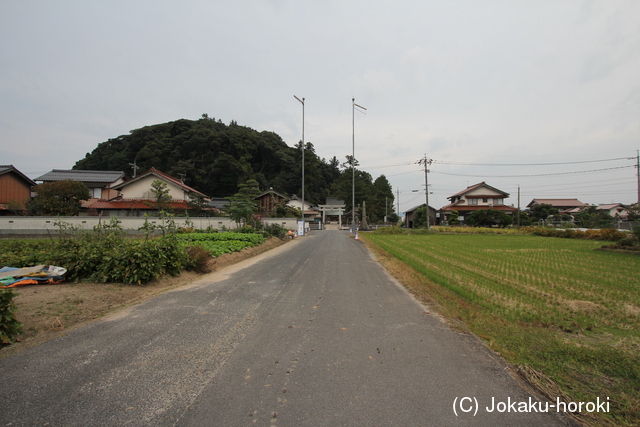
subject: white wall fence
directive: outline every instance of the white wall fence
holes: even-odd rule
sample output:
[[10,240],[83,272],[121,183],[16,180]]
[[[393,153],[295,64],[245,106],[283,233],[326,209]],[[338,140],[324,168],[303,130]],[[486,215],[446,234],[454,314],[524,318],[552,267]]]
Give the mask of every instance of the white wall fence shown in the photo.
[[[11,216],[0,216],[0,237],[27,237],[55,235],[60,231],[60,226],[55,224],[59,221],[58,217],[33,217]],[[237,227],[236,222],[227,217],[173,217],[177,227],[187,227],[187,219],[190,223],[190,226],[197,229],[213,229],[218,230],[227,229],[231,230]],[[110,217],[60,217],[60,221],[71,227],[83,230],[91,230],[100,223],[107,225],[110,221]],[[119,221],[119,225],[130,234],[143,234],[138,229],[144,225],[145,218],[135,217],[114,217]],[[262,222],[266,225],[275,223],[287,229],[295,230],[297,226],[297,218],[264,218]],[[147,217],[150,224],[158,226],[162,224],[162,220],[158,217]]]

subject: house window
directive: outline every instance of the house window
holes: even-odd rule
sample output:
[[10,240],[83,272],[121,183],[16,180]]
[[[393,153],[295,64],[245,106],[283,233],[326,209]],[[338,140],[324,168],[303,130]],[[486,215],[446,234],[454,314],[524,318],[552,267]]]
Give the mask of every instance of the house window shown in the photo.
[[498,199],[494,199],[494,205],[503,205],[503,199],[497,198]]
[[489,199],[487,198],[483,198],[483,203],[486,203],[484,204],[488,203]]
[[468,199],[469,205],[478,205],[478,199],[472,198],[473,199]]

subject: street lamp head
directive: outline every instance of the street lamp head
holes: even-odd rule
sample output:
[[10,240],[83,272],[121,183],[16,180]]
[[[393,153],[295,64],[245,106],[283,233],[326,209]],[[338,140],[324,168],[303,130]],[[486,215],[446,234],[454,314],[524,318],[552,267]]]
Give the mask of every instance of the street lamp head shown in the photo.
[[304,104],[305,97],[304,99],[304,97],[301,99],[299,98],[295,95],[293,95],[295,99],[299,101],[300,103]]

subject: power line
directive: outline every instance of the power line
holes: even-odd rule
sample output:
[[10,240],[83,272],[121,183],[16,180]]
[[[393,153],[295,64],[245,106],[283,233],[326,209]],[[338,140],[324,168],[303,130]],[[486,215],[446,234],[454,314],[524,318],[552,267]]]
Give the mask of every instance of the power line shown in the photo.
[[502,178],[529,177],[553,176],[586,173],[596,172],[629,168],[635,168],[635,165],[627,165],[629,166],[624,166],[608,168],[596,169],[583,171],[563,172],[554,173],[538,174],[511,175],[484,175],[486,174],[479,175],[459,174],[442,172],[438,171],[433,171],[433,173],[455,176],[468,177],[479,177]]
[[404,163],[384,165],[368,166],[362,168],[365,169],[377,169],[394,167],[407,166],[413,165],[417,163],[413,162],[407,162],[405,163]]
[[[491,166],[489,167],[498,166],[514,167],[521,166],[537,166],[562,165],[596,163],[603,162],[625,160],[635,160],[635,157],[619,157],[615,158],[592,160],[579,161],[557,162],[529,163],[465,163],[453,162],[438,160],[433,160],[434,163],[448,165],[473,166]],[[419,163],[416,161],[407,161],[409,162],[369,166],[363,166],[363,169],[375,169],[406,166],[417,164]]]
[[462,163],[441,161],[437,161],[438,164],[458,165],[471,166],[536,166],[559,165],[579,164],[592,163],[596,163],[609,161],[626,160],[633,160],[636,158],[628,157],[622,157],[618,158],[596,160],[582,161],[560,162],[538,163]]

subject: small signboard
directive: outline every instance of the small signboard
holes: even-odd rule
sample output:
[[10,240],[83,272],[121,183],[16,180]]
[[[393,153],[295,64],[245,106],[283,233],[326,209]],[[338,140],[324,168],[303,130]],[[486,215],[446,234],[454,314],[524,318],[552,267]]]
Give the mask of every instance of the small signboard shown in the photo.
[[301,220],[299,220],[297,224],[298,228],[297,233],[298,236],[301,236],[305,234],[305,221]]

